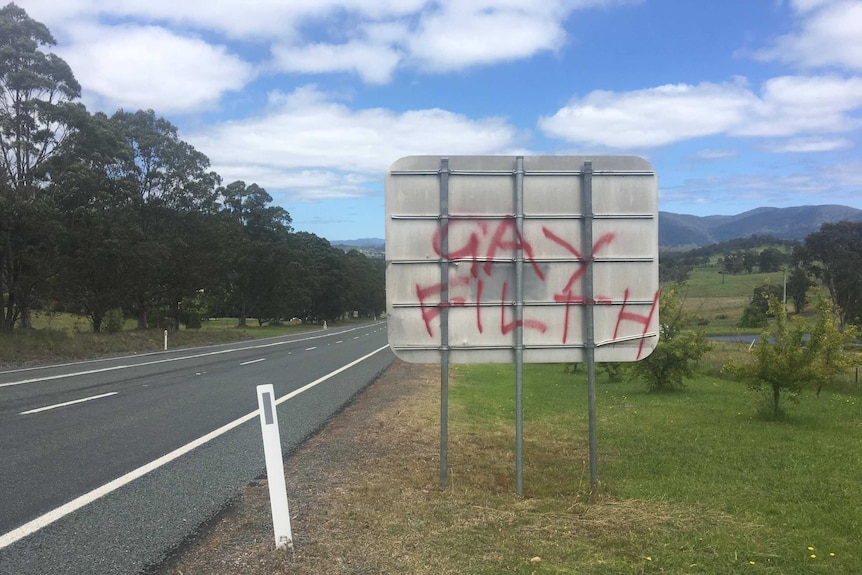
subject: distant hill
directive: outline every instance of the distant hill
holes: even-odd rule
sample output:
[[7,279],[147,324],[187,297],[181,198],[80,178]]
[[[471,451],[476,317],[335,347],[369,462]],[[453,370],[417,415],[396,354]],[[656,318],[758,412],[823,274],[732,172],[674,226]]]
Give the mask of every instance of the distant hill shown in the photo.
[[[822,224],[843,221],[862,222],[862,210],[846,206],[834,205],[820,205],[783,208],[761,207],[736,215],[727,216],[717,215],[705,217],[661,211],[658,219],[659,247],[700,247],[738,238],[747,238],[753,235],[771,236],[779,239],[801,241],[809,234],[819,230]],[[360,238],[362,239],[330,241],[331,245],[345,250],[358,249],[364,253],[381,257],[386,240],[379,238]]]
[[331,240],[330,244],[335,247],[371,248],[381,248],[385,245],[385,240],[380,238],[360,238],[362,239],[348,240]]
[[385,240],[378,238],[363,238],[354,240],[346,240],[330,241],[331,246],[338,248],[346,252],[353,250],[357,250],[369,258],[382,260],[385,256],[384,252]]
[[703,217],[667,212],[659,212],[659,247],[704,246],[736,238],[747,238],[754,234],[771,236],[781,239],[802,241],[809,234],[819,230],[823,223],[833,223],[841,221],[862,222],[862,210],[846,206],[832,205],[783,208],[762,207],[732,216],[707,216]]

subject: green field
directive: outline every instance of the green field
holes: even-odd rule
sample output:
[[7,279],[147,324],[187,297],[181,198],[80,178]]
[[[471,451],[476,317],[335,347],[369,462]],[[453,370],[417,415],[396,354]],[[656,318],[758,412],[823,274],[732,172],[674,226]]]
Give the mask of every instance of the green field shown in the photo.
[[[685,308],[691,312],[703,323],[706,334],[715,335],[758,334],[759,329],[741,328],[737,325],[742,315],[743,310],[750,302],[756,287],[766,282],[782,287],[784,279],[782,272],[741,274],[733,275],[719,273],[719,267],[714,264],[696,267],[692,270],[681,294],[685,299]],[[793,306],[787,302],[792,312]]]
[[[690,382],[685,392],[652,395],[639,383],[609,383],[599,378],[597,396],[600,496],[592,504],[580,504],[589,492],[586,386],[584,375],[565,374],[559,365],[525,366],[525,497],[531,512],[522,519],[536,524],[510,537],[501,532],[494,551],[507,558],[481,572],[558,573],[862,573],[862,501],[859,496],[859,474],[862,469],[862,395],[851,383],[842,392],[826,391],[818,397],[808,394],[784,422],[769,422],[756,418],[755,399],[743,384],[704,375]],[[487,447],[471,453],[470,465],[477,477],[495,476],[490,489],[503,489],[513,478],[514,461],[505,445],[514,432],[513,366],[458,366],[451,395],[453,406],[452,436],[483,437]],[[459,534],[459,547],[466,554],[471,545],[488,544],[496,527],[492,522]],[[541,569],[532,572],[533,565],[515,566],[529,553],[541,556]],[[473,505],[495,507],[494,496],[481,497],[477,488]]]

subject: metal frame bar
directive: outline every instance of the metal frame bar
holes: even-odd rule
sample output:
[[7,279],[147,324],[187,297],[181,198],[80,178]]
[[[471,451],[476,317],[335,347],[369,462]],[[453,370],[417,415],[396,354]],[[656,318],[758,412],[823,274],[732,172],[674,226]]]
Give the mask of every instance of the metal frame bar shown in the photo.
[[441,329],[441,413],[440,446],[440,482],[441,488],[445,489],[447,485],[448,471],[448,402],[449,380],[449,309],[448,286],[449,282],[448,273],[449,264],[448,259],[449,187],[449,160],[441,157],[439,173],[440,196],[439,201],[439,223],[441,234],[440,278],[441,287],[440,298],[441,311],[440,315]]
[[[524,360],[523,331],[524,283],[523,279],[524,261],[523,245],[518,244],[515,254],[515,316],[514,344],[516,375],[515,389],[516,433],[516,492],[518,496],[523,496],[523,368]],[[524,216],[524,160],[523,156],[518,156],[516,160],[514,194],[514,214],[518,236],[523,238]]]

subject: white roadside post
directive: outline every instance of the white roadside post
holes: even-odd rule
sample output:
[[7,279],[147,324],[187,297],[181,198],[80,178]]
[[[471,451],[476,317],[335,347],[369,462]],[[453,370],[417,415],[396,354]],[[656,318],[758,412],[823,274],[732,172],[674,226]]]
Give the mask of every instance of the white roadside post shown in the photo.
[[168,349],[168,331],[166,328],[164,331],[164,351],[167,351]]
[[274,535],[276,548],[293,546],[288,503],[277,414],[273,384],[257,385],[257,392],[269,490],[273,520]]

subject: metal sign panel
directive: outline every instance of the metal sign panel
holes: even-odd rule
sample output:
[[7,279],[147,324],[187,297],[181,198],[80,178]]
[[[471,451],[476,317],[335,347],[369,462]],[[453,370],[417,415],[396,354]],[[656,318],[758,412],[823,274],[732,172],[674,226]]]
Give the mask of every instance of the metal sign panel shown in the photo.
[[450,363],[513,363],[515,346],[520,347],[525,362],[586,362],[586,347],[595,344],[595,362],[635,361],[646,357],[655,347],[658,337],[658,220],[657,177],[651,165],[641,158],[624,156],[575,157],[571,156],[408,156],[393,163],[386,177],[386,281],[389,342],[396,355],[407,362],[438,363],[445,348]]

